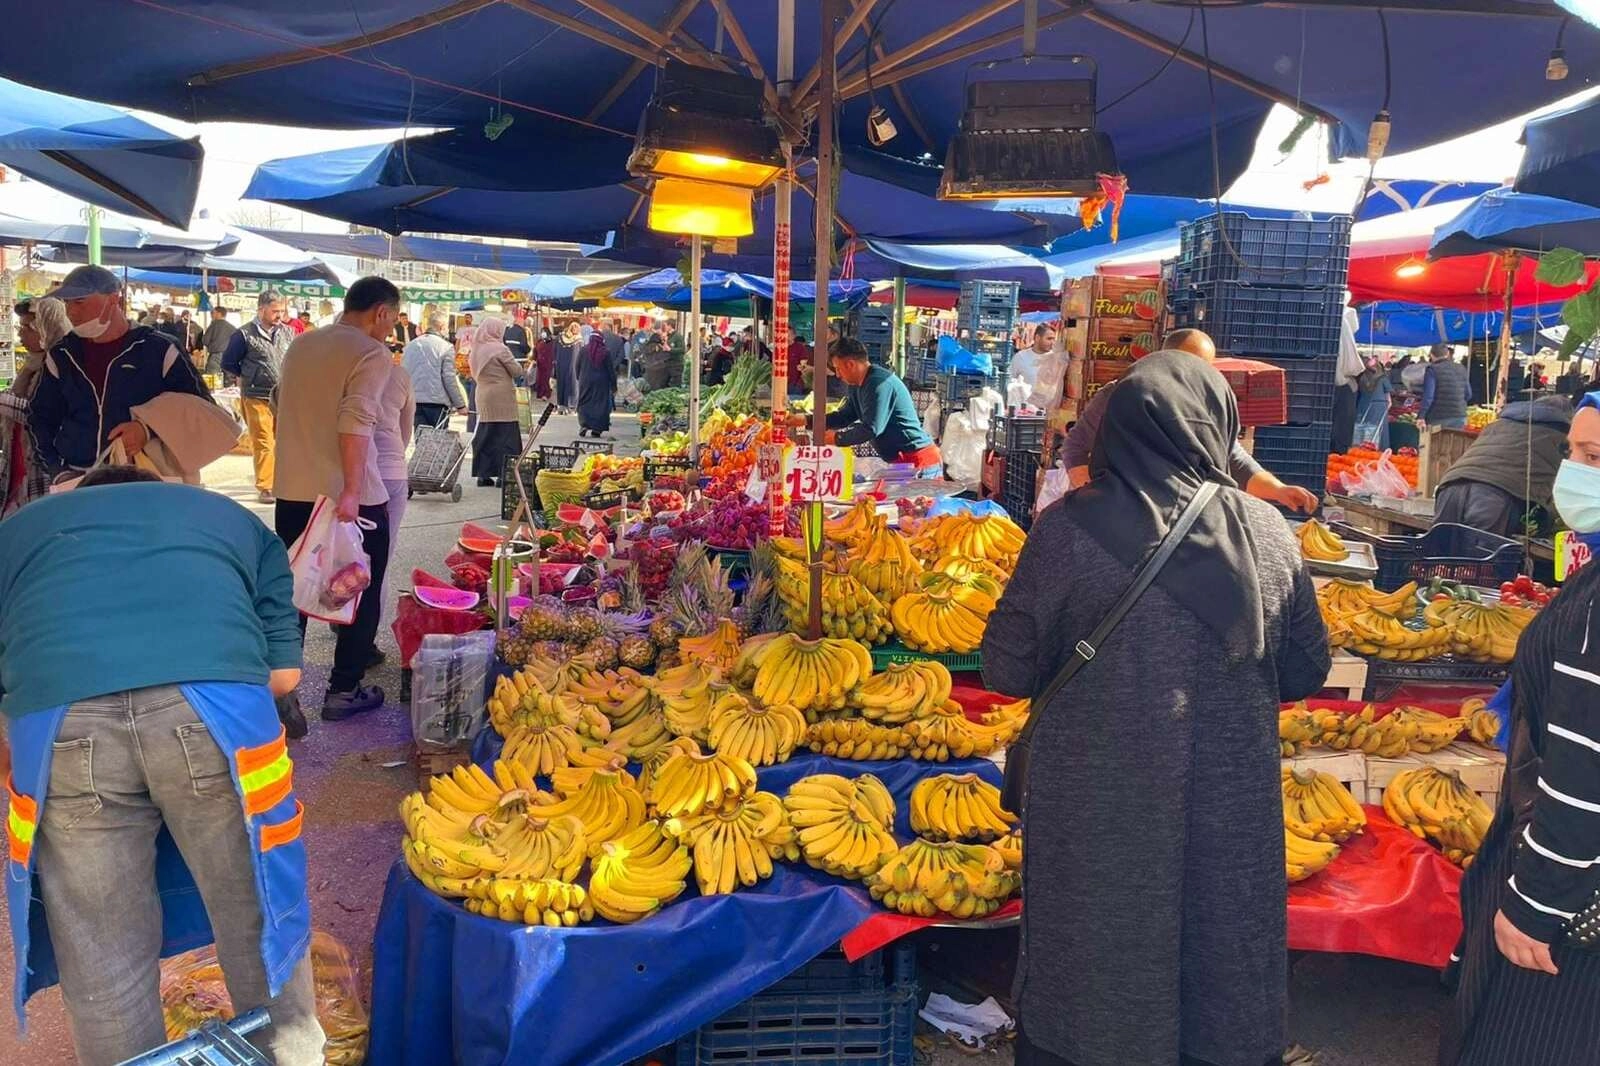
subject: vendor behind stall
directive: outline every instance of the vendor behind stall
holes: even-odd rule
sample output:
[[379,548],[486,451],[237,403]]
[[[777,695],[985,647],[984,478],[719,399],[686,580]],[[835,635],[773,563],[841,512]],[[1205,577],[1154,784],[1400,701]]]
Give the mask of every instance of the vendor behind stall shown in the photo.
[[1435,497],[1435,523],[1457,523],[1506,537],[1523,536],[1525,515],[1535,506],[1551,510],[1552,486],[1567,450],[1567,437],[1574,413],[1567,397],[1554,396],[1508,404],[1496,420],[1488,425],[1440,481]]
[[[939,448],[923,428],[908,389],[903,380],[887,367],[871,363],[863,345],[854,338],[841,338],[830,348],[829,369],[846,385],[846,396],[839,409],[827,415],[827,443],[851,446],[871,441],[879,457],[889,461],[913,465],[919,478],[941,478],[943,470]],[[808,416],[798,414],[789,417],[791,425],[804,426]]]

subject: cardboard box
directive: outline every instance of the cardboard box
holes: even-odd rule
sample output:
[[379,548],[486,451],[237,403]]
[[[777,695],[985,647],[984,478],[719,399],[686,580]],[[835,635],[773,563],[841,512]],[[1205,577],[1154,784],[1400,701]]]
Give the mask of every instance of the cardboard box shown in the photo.
[[1229,358],[1218,358],[1213,365],[1224,376],[1235,394],[1243,426],[1279,425],[1288,421],[1288,385],[1285,371],[1278,367],[1252,360]]
[[1090,359],[1118,359],[1132,361],[1158,350],[1161,338],[1158,325],[1141,319],[1121,318],[1095,318],[1090,320],[1088,331],[1087,354]]
[[1159,278],[1098,276],[1070,280],[1063,285],[1062,317],[1066,319],[1103,318],[1141,320],[1151,329],[1158,329],[1164,313],[1165,291],[1163,282]]

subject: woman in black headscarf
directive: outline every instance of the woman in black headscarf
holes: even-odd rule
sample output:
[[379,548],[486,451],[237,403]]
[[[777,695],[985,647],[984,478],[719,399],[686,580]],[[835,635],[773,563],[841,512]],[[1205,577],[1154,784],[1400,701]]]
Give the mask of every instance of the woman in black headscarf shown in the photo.
[[1050,683],[1079,641],[1091,634],[1204,481],[1223,485],[1162,572],[1088,664],[1047,706],[1038,708],[1024,812],[1024,920],[1016,992],[1021,1018],[1017,1066],[1170,1066],[1174,1063],[1247,1066],[1280,1061],[1286,1041],[1286,914],[1277,714],[1280,701],[1299,699],[1321,688],[1330,665],[1326,634],[1296,542],[1278,511],[1240,491],[1226,473],[1239,422],[1235,400],[1221,374],[1190,354],[1159,353],[1143,358],[1117,386],[1091,459],[1092,482],[1041,512],[986,632],[982,650],[988,688],[1029,698]]

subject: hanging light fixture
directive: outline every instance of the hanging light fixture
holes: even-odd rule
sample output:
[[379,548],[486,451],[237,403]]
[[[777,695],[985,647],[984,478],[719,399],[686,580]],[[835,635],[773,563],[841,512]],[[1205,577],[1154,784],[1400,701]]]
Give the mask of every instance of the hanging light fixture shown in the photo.
[[939,199],[994,200],[1021,197],[1076,197],[1097,195],[1101,190],[1100,176],[1119,172],[1111,138],[1095,129],[1096,80],[1092,60],[1085,56],[1037,57],[984,63],[986,71],[1011,62],[1031,62],[1039,58],[1059,58],[1074,65],[1089,64],[1092,72],[1088,78],[979,80],[965,85],[966,108],[957,133],[951,138],[939,192]]
[[781,172],[784,161],[776,126],[766,110],[763,80],[745,75],[709,69],[669,60],[658,72],[654,94],[642,117],[627,169],[635,176],[684,179],[752,190],[767,184]]
[[1427,269],[1426,262],[1414,256],[1406,258],[1394,271],[1396,278],[1407,279],[1415,278],[1424,274]]
[[656,231],[715,238],[748,236],[753,233],[753,193],[748,189],[676,177],[661,177],[654,182],[646,225]]

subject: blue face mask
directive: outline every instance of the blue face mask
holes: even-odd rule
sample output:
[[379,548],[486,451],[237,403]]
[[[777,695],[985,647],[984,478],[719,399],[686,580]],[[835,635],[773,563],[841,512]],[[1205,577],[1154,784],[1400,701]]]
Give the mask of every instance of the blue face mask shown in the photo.
[[1562,518],[1573,531],[1584,534],[1600,531],[1600,469],[1569,459],[1562,461],[1553,486],[1553,501]]

